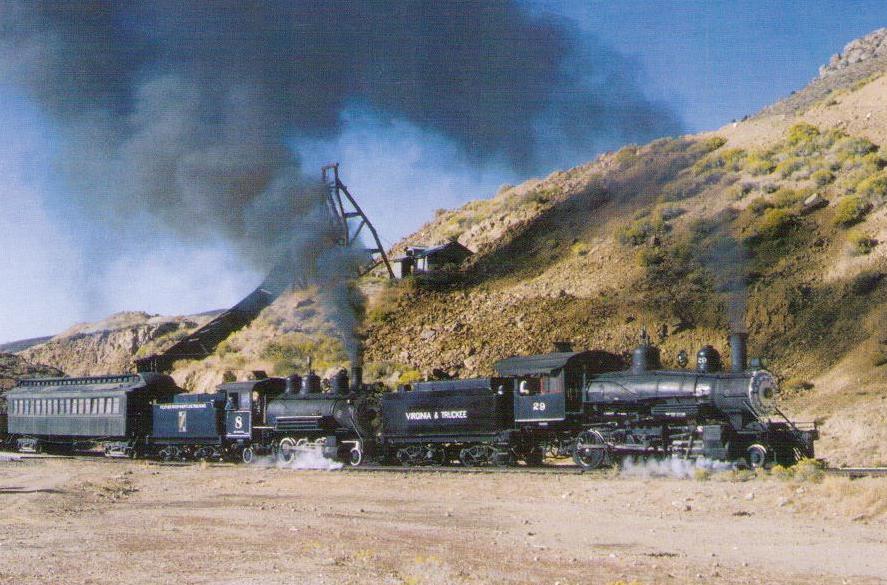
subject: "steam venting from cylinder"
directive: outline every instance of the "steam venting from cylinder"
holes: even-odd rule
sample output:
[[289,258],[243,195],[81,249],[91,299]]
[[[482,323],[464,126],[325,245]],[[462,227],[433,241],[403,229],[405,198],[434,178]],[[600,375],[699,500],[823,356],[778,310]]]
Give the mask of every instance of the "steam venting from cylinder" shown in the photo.
[[744,372],[747,368],[747,344],[748,332],[733,331],[729,337],[729,342],[731,354],[731,370],[734,372]]

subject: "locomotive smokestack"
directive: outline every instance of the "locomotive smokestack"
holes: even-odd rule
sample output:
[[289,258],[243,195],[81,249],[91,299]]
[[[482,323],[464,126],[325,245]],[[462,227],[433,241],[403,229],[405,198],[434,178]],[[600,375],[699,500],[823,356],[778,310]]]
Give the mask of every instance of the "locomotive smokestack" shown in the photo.
[[362,389],[362,377],[363,369],[362,365],[363,347],[359,340],[358,345],[352,357],[351,370],[351,390],[355,392],[360,392]]
[[353,365],[351,371],[351,387],[352,391],[356,392],[360,392],[362,388],[362,365]]
[[729,335],[729,342],[731,353],[731,370],[734,372],[744,372],[747,368],[747,343],[748,333],[744,332],[734,331]]

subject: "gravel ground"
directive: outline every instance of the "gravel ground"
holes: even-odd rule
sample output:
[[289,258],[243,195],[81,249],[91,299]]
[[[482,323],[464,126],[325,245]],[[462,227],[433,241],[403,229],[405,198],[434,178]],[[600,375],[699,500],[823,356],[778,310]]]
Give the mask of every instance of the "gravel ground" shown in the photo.
[[306,584],[587,583],[887,583],[887,521],[883,508],[884,480],[828,478],[820,484],[787,482],[771,479],[705,481],[614,476],[361,473],[280,470],[238,466],[164,466],[143,462],[96,460],[26,459],[0,462],[0,497],[5,505],[0,520],[0,583],[7,584]]

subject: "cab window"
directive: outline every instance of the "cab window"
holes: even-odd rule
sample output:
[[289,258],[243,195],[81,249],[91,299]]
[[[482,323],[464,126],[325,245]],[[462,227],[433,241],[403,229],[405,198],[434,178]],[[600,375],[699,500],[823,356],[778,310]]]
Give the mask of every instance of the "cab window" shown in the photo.
[[518,383],[518,391],[520,395],[532,395],[539,394],[541,385],[540,384],[540,379],[538,378],[526,377],[528,378],[521,378]]

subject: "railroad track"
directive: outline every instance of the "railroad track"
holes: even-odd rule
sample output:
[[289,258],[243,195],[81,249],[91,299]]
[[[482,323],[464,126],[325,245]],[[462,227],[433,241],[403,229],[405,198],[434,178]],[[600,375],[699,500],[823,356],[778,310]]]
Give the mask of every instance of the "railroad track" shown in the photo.
[[340,470],[351,473],[366,473],[381,472],[411,474],[434,473],[488,474],[500,473],[546,475],[601,475],[609,470],[602,470],[588,471],[575,466],[566,465],[562,466],[524,467],[501,467],[493,466],[485,467],[437,466],[383,466],[367,465],[358,467],[344,467]]
[[843,476],[852,478],[869,477],[887,477],[887,467],[871,468],[839,468],[829,467],[824,469],[824,472],[829,475]]
[[[538,467],[509,467],[487,466],[482,467],[444,466],[399,466],[365,465],[358,467],[346,466],[335,470],[350,473],[386,473],[419,474],[441,473],[448,474],[493,474],[497,473],[543,475],[587,475],[593,477],[600,477],[613,471],[609,469],[588,471],[573,465],[550,465]],[[127,458],[107,457],[97,454],[56,455],[44,454],[0,454],[0,462],[7,461],[45,459],[59,459],[114,463],[121,463],[133,461]],[[828,475],[848,477],[852,479],[866,477],[887,477],[887,467],[827,467],[822,470]],[[195,461],[161,461],[141,459],[137,460],[151,466],[170,467],[180,467],[200,464]],[[238,467],[243,464],[225,462],[208,462],[209,467]]]

